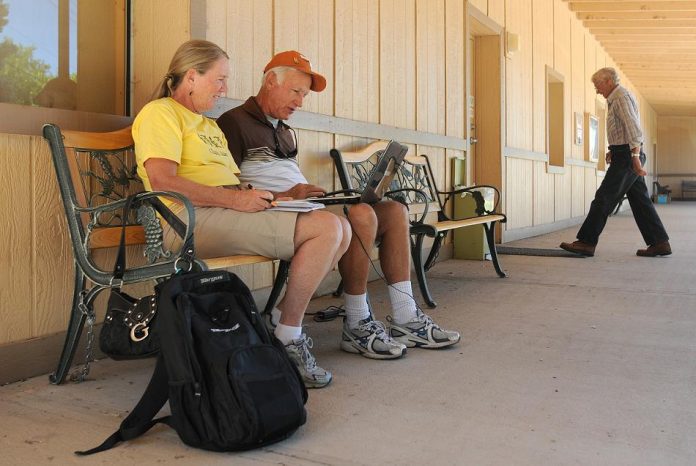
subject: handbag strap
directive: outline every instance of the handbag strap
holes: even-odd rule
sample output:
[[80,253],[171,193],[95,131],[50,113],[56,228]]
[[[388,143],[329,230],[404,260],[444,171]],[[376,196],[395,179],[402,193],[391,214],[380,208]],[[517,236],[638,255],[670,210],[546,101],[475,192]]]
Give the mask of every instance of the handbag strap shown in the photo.
[[[186,235],[187,226],[182,220],[157,197],[154,197],[146,199],[172,228],[183,241],[180,254],[178,260],[182,260],[189,265],[189,270],[194,264],[194,241],[193,230],[187,238]],[[179,266],[175,264],[175,268]],[[176,271],[179,272],[178,267]]]
[[[194,264],[194,243],[193,232],[186,238],[186,224],[178,217],[156,196],[146,199],[173,229],[184,241],[178,260],[181,260],[190,265]],[[115,280],[122,280],[126,267],[126,251],[125,236],[128,214],[131,209],[137,194],[127,196],[122,215],[121,236],[113,273]]]
[[173,229],[181,239],[185,239],[186,229],[186,224],[177,216],[157,197],[152,198],[148,199],[148,201]]
[[126,199],[123,210],[120,242],[113,273],[115,279],[120,281],[123,277],[126,265],[125,252],[125,234],[128,214],[131,208],[135,195],[129,195]]

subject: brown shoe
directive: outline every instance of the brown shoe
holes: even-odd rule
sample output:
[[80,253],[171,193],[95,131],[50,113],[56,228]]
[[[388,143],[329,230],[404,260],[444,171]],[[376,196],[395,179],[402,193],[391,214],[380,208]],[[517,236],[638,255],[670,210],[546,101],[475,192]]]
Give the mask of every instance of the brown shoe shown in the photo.
[[644,257],[649,257],[664,256],[669,255],[672,253],[670,245],[668,241],[663,241],[663,242],[650,246],[646,249],[641,249],[637,250],[636,255]]
[[585,256],[590,257],[594,256],[595,246],[578,240],[571,243],[562,242],[559,247],[567,251]]

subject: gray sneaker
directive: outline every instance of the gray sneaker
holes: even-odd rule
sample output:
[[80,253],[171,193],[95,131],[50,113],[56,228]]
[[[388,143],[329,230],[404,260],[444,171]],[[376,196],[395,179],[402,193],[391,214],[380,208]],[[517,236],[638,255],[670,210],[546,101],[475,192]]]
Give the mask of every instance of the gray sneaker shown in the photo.
[[349,329],[344,318],[341,346],[341,349],[348,352],[360,354],[365,357],[375,359],[393,359],[398,358],[404,355],[406,351],[406,346],[390,337],[383,323],[375,320],[370,315],[367,319],[361,320],[355,329]]
[[299,339],[295,340],[285,346],[285,348],[290,358],[297,367],[307,388],[321,388],[329,384],[332,379],[332,373],[318,366],[314,357],[308,350],[313,347],[313,341],[303,333]]
[[459,332],[443,329],[433,321],[431,317],[418,310],[417,316],[411,320],[403,324],[397,324],[389,317],[390,326],[389,330],[391,337],[409,347],[417,347],[433,349],[449,346],[458,343],[461,337]]

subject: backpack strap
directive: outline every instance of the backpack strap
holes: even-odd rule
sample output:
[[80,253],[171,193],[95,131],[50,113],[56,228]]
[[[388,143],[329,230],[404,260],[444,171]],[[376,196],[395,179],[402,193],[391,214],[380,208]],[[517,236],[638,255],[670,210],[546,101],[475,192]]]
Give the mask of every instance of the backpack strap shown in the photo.
[[164,405],[168,398],[168,378],[165,363],[159,354],[153,374],[147,387],[139,402],[132,411],[122,422],[118,430],[106,439],[100,446],[84,451],[75,451],[76,455],[85,456],[111,449],[122,441],[127,441],[138,437],[146,432],[156,424],[161,422],[169,425],[170,416],[154,419],[155,416]]

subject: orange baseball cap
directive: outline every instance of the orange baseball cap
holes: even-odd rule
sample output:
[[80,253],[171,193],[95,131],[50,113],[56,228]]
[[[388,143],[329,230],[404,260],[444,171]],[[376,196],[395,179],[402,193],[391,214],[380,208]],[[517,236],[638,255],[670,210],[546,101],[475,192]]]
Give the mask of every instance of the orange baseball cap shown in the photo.
[[294,68],[311,76],[312,82],[310,89],[316,92],[320,92],[324,90],[326,86],[326,79],[321,75],[313,71],[309,59],[297,51],[292,50],[281,52],[273,56],[273,57],[264,69],[264,73],[273,68],[283,66]]

